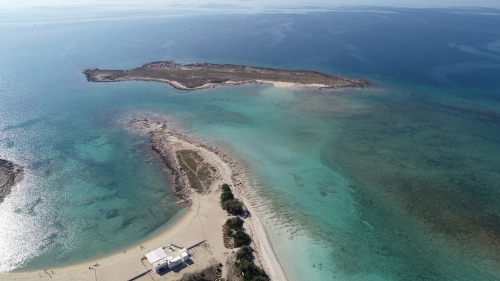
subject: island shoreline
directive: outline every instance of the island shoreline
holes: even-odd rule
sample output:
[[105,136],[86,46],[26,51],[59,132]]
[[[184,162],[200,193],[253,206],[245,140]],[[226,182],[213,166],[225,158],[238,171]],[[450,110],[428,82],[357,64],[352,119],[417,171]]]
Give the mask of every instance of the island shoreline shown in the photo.
[[[183,187],[177,190],[173,185],[175,196],[182,199],[181,204],[189,205],[189,210],[164,230],[140,244],[134,244],[122,252],[113,253],[106,256],[65,266],[44,270],[31,270],[23,272],[16,271],[2,274],[2,279],[9,280],[29,280],[49,274],[53,277],[64,277],[64,280],[84,280],[93,272],[99,276],[99,280],[118,280],[116,275],[111,275],[120,264],[129,264],[129,272],[121,273],[125,279],[140,275],[144,271],[143,264],[138,263],[145,253],[170,241],[177,242],[186,239],[182,233],[198,222],[206,228],[215,224],[213,230],[208,229],[207,245],[217,249],[219,237],[222,243],[222,225],[227,217],[226,212],[221,209],[219,190],[213,188],[206,194],[199,194]],[[275,253],[267,233],[251,203],[244,195],[246,186],[242,184],[244,176],[241,166],[218,148],[204,144],[174,130],[168,129],[165,121],[153,119],[141,120],[158,124],[149,131],[133,125],[137,120],[132,121],[132,127],[145,133],[150,134],[151,138],[150,146],[171,173],[176,165],[172,155],[173,149],[166,154],[154,141],[154,130],[159,129],[163,137],[155,139],[168,148],[176,143],[181,146],[196,149],[212,164],[216,166],[218,182],[226,182],[232,185],[238,184],[238,189],[234,188],[235,196],[241,200],[252,215],[244,220],[252,240],[252,246],[255,250],[257,263],[261,265],[272,280],[287,281],[287,277]],[[173,183],[186,183],[183,177],[171,178]],[[219,253],[214,249],[214,256],[220,256],[223,250],[219,249]],[[217,212],[219,217],[208,219],[203,218],[209,216],[214,216]],[[101,265],[89,270],[94,263]],[[191,235],[199,235],[202,233],[195,233]],[[52,271],[56,272],[51,275]]]
[[278,69],[229,64],[213,64],[209,63],[179,64],[172,61],[155,61],[157,62],[148,63],[134,69],[124,70],[108,70],[96,68],[90,68],[83,71],[88,82],[112,82],[135,81],[152,81],[166,83],[179,90],[190,91],[213,88],[219,85],[239,85],[249,83],[271,83],[278,87],[309,87],[322,89],[327,88],[362,87],[370,85],[370,83],[361,79],[347,78],[330,75],[316,71],[302,70],[292,70]]

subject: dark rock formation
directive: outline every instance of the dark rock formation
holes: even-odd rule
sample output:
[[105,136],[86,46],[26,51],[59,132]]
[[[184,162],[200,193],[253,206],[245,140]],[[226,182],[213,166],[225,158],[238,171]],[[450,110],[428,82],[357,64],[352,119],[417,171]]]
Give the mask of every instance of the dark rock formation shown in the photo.
[[0,203],[2,203],[4,199],[10,192],[15,183],[22,179],[22,168],[6,160],[0,159]]
[[175,196],[183,200],[188,204],[190,191],[188,179],[181,170],[175,154],[168,140],[168,135],[165,122],[153,119],[146,119],[144,120],[132,120],[131,125],[135,128],[148,133],[151,135],[151,148],[159,157],[167,169],[169,175],[171,186],[173,189]]

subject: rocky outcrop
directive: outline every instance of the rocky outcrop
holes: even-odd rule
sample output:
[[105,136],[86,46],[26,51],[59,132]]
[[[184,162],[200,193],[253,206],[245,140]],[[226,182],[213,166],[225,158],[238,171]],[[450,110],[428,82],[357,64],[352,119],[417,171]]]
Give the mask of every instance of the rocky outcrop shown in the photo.
[[16,183],[22,179],[22,168],[6,160],[0,159],[0,203],[2,203],[5,197],[10,193],[12,188]]
[[169,134],[166,130],[166,123],[155,119],[146,119],[142,120],[133,120],[131,123],[132,127],[138,129],[151,135],[151,142],[150,142],[152,150],[157,154],[167,169],[169,175],[171,187],[175,193],[175,196],[183,200],[187,203],[189,202],[189,197],[190,191],[188,179],[182,171],[178,162],[175,152],[170,145],[168,138]]

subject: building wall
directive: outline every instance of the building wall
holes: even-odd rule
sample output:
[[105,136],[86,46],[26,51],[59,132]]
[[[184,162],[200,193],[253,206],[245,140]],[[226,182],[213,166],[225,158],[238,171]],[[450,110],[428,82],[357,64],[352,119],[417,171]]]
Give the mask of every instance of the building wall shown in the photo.
[[155,272],[158,272],[161,268],[166,267],[167,267],[167,269],[169,268],[168,263],[167,261],[166,263],[164,263],[158,266],[154,267]]

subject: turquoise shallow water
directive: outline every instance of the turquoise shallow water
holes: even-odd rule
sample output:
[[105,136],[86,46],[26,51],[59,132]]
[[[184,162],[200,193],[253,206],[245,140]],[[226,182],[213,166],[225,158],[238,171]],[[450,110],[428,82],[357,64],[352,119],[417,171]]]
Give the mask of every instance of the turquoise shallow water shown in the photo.
[[[485,10],[417,10],[395,9],[382,13],[360,8],[354,14],[341,11],[310,14],[252,14],[164,16],[168,11],[138,13],[111,11],[96,15],[77,14],[76,19],[93,18],[78,22],[56,10],[23,17],[5,15],[1,24],[0,53],[5,54],[0,65],[0,156],[24,165],[27,175],[0,207],[0,271],[19,271],[65,265],[110,254],[148,238],[169,225],[182,210],[174,203],[161,162],[149,150],[147,137],[132,132],[127,124],[133,119],[152,116],[169,120],[179,129],[207,143],[220,146],[245,165],[248,184],[257,199],[257,207],[290,280],[499,280],[500,197],[498,188],[499,122],[499,54],[498,18],[481,14]],[[366,79],[373,83],[369,88],[331,90],[279,89],[265,83],[183,92],[161,83],[134,82],[97,84],[86,82],[81,72],[87,67],[130,68],[152,61],[170,59],[183,62],[202,61],[314,70]]]

